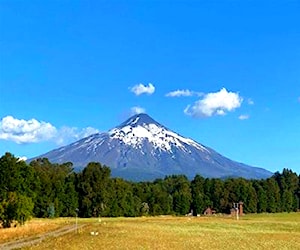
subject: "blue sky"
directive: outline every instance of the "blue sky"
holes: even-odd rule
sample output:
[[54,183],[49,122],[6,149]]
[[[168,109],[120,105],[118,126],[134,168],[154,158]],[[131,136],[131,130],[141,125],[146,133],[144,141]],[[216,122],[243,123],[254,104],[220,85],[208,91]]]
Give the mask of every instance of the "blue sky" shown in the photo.
[[191,138],[234,160],[273,171],[280,171],[285,167],[300,172],[300,1],[295,1],[63,1],[22,1],[0,0],[0,155],[8,151],[18,156],[33,157],[98,131],[103,132],[119,124],[135,112],[144,111],[161,123],[184,136]]

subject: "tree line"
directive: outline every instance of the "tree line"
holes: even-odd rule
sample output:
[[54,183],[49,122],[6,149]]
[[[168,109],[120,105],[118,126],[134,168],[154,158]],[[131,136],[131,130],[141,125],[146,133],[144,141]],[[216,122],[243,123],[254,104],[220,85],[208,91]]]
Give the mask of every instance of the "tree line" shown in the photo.
[[249,180],[242,178],[230,178],[222,180],[215,178],[205,178],[197,174],[192,181],[183,175],[175,175],[167,176],[163,179],[157,179],[151,182],[132,182],[119,178],[112,178],[109,167],[96,162],[91,162],[79,173],[74,172],[70,162],[62,164],[52,163],[46,158],[38,159],[27,164],[10,153],[7,153],[0,158],[0,222],[3,227],[9,227],[16,223],[21,225],[31,217],[64,217],[77,215],[81,217],[96,217],[103,216],[116,217],[123,216],[130,217],[150,215],[184,215],[191,212],[195,215],[202,214],[205,209],[209,207],[220,213],[228,213],[234,202],[244,202],[244,213],[269,213],[298,211],[300,207],[300,176],[288,169],[283,169],[282,173],[276,172],[271,178],[258,180]]

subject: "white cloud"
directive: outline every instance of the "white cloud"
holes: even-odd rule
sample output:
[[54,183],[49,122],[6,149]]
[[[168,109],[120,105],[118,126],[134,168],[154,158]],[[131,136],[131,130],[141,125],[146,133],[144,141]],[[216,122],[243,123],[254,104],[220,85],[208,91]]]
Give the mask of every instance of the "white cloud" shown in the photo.
[[216,114],[222,116],[226,115],[225,111],[221,109],[220,109],[216,111]]
[[64,126],[58,130],[56,135],[52,140],[56,142],[58,145],[62,145],[76,141],[80,139],[88,136],[94,134],[99,133],[99,130],[91,127],[84,128],[80,129],[76,127],[70,127]]
[[28,143],[36,143],[44,141],[53,141],[57,143],[57,144],[61,144],[77,140],[95,133],[99,132],[98,130],[91,127],[80,129],[73,127],[63,127],[59,129],[47,122],[39,121],[35,119],[25,120],[21,119],[17,119],[11,116],[5,116],[0,122],[0,139],[4,140],[13,141],[19,144]]
[[13,141],[19,144],[23,143],[27,143],[38,142],[48,140],[54,137],[57,133],[57,129],[49,123],[41,121],[41,123],[35,119],[25,120],[21,119],[21,120],[15,118],[11,116],[6,116],[1,120],[0,125],[0,139]]
[[227,112],[233,111],[241,106],[243,100],[238,93],[229,92],[223,87],[219,92],[215,92],[206,94],[201,99],[197,101],[192,105],[187,106],[184,111],[185,114],[190,115],[194,117],[210,117],[214,115],[226,115]]
[[242,114],[244,115],[240,115],[239,118],[241,120],[246,120],[250,118],[250,116],[246,114]]
[[203,95],[203,93],[192,91],[187,89],[185,90],[178,90],[170,92],[165,95],[168,97],[179,97],[183,96],[186,97],[191,96],[195,96],[195,95],[199,96]]
[[254,102],[250,97],[247,101],[248,105],[254,105]]
[[130,87],[131,92],[132,92],[136,95],[140,95],[145,93],[146,94],[153,94],[155,90],[154,84],[153,86],[150,82],[148,85],[149,86],[144,85],[141,83],[136,85],[131,88]]
[[146,110],[144,108],[137,106],[133,107],[131,109],[131,115],[139,114],[142,113],[146,113]]

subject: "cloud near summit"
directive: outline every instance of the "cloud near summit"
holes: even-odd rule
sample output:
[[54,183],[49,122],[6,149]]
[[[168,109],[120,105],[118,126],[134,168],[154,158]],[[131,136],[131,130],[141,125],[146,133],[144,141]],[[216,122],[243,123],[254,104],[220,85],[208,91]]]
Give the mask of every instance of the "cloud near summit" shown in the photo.
[[251,117],[250,116],[246,114],[243,114],[238,117],[240,121],[241,120],[247,120]]
[[184,90],[180,90],[172,91],[166,94],[166,97],[183,97],[196,96],[200,96],[204,94],[200,92],[197,92],[186,89]]
[[134,115],[142,113],[146,113],[146,110],[144,108],[137,106],[135,106],[131,108],[130,111],[130,115]]
[[186,107],[184,111],[185,114],[195,117],[210,117],[216,115],[222,116],[227,114],[227,112],[234,111],[235,109],[240,107],[244,99],[237,93],[232,92],[228,92],[224,87],[219,92],[215,92],[204,94],[202,98],[197,101],[193,104]]
[[139,84],[138,84],[130,88],[130,91],[134,93],[135,95],[148,94],[150,95],[154,93],[155,92],[155,88],[153,84],[149,83],[148,86],[145,85],[141,83]]
[[13,116],[5,116],[0,122],[0,140],[4,140],[11,141],[18,143],[18,144],[35,143],[46,141],[53,141],[59,145],[83,138],[92,134],[100,132],[96,128],[89,127],[81,129],[74,127],[63,127],[58,129],[54,126],[48,122],[40,121],[33,119],[27,120],[14,118]]

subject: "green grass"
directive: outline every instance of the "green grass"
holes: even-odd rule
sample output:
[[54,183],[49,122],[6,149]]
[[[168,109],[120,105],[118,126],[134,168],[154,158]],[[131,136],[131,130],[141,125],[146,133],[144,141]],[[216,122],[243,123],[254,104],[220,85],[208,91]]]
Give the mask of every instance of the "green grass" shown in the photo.
[[[79,233],[73,233],[56,238],[51,238],[43,242],[38,245],[27,249],[72,249],[76,250],[93,249],[231,249],[295,249],[300,249],[300,213],[283,213],[281,214],[270,214],[246,215],[239,220],[229,217],[155,217],[129,218],[103,218],[100,223],[97,219],[80,219],[78,223],[85,223],[87,226],[80,230]],[[89,232],[98,232],[98,236],[92,236]]]

